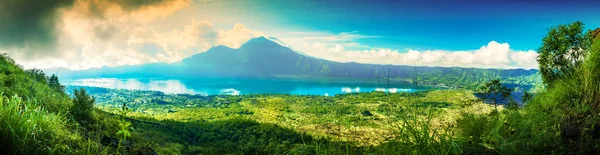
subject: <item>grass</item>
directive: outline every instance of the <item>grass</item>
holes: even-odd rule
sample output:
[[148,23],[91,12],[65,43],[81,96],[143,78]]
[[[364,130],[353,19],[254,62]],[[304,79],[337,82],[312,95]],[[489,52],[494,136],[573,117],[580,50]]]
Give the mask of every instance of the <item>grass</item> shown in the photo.
[[[135,117],[147,117],[159,120],[174,120],[186,122],[201,121],[220,121],[239,118],[253,120],[263,123],[276,124],[283,127],[295,129],[300,132],[305,132],[313,136],[330,138],[339,141],[355,142],[362,146],[369,146],[378,145],[394,137],[391,124],[397,124],[401,123],[406,110],[418,110],[413,113],[420,115],[431,115],[432,123],[438,127],[442,124],[450,123],[460,115],[460,111],[467,109],[477,109],[479,113],[491,110],[491,107],[477,100],[469,91],[455,90],[444,90],[415,93],[409,93],[385,94],[380,92],[340,95],[332,97],[313,96],[277,95],[215,96],[202,99],[210,101],[215,100],[224,101],[231,100],[236,101],[227,104],[216,102],[210,102],[202,105],[190,106],[186,104],[171,103],[168,108],[177,112],[170,112],[163,110],[165,106],[154,103],[159,98],[163,100],[178,101],[195,99],[176,95],[162,95],[158,97],[150,96],[151,92],[137,91],[111,90],[107,93],[94,94],[99,100],[98,107],[106,111],[117,113],[119,107],[112,106],[111,102],[122,93],[131,95],[125,100],[137,101],[145,106],[131,105],[138,108],[129,115]],[[431,113],[426,109],[431,109]]]
[[0,135],[2,135],[0,142],[0,151],[9,154],[101,154],[105,152],[98,143],[92,141],[86,140],[77,133],[70,130],[67,120],[64,115],[49,112],[43,108],[32,103],[32,100],[26,101],[17,96],[13,96],[12,98],[0,97]]
[[432,117],[436,111],[430,108],[426,108],[427,115],[420,115],[418,110],[414,109],[405,113],[401,118],[399,123],[393,125],[392,131],[395,136],[392,140],[385,143],[380,146],[376,147],[379,154],[407,153],[414,154],[460,154],[461,152],[459,145],[454,139],[453,133],[451,129],[451,125],[440,126],[436,126],[431,122],[433,121]]
[[[499,108],[496,112],[491,105],[484,104],[472,96],[469,91],[459,90],[443,90],[400,94],[367,93],[341,95],[332,97],[280,95],[214,96],[200,99],[195,106],[188,106],[190,102],[178,102],[196,99],[192,97],[175,95],[161,95],[160,98],[172,101],[170,105],[156,104],[156,99],[142,91],[122,91],[132,97],[123,99],[138,101],[132,104],[132,110],[125,119],[135,128],[130,137],[120,142],[115,135],[120,117],[118,107],[112,106],[111,98],[96,94],[100,102],[92,118],[95,123],[84,127],[85,132],[79,132],[64,114],[49,112],[33,104],[33,100],[23,102],[19,97],[3,98],[2,119],[7,128],[1,128],[5,135],[15,136],[3,140],[14,145],[9,149],[12,153],[23,154],[98,154],[116,153],[115,147],[125,154],[329,154],[529,154],[559,154],[571,151],[577,153],[587,152],[579,147],[568,148],[563,141],[560,124],[564,117],[564,111],[556,109],[562,105],[548,103],[561,98],[552,98],[566,93],[550,91],[541,93],[522,109],[507,109]],[[13,116],[25,115],[28,121],[23,121]],[[112,94],[123,90],[111,90],[106,94]],[[587,146],[592,143],[578,143]]]
[[[410,93],[385,94],[380,92],[340,95],[331,97],[317,96],[271,95],[212,96],[193,101],[200,104],[189,106],[189,102],[173,102],[169,105],[158,104],[157,98],[152,97],[152,92],[142,91],[108,90],[104,93],[113,95],[94,94],[100,101],[97,107],[115,114],[118,107],[112,106],[113,97],[117,96],[121,100],[131,100],[144,105],[131,105],[140,108],[129,114],[135,119],[158,123],[165,126],[177,126],[168,130],[157,130],[165,127],[151,126],[141,126],[135,123],[138,133],[151,138],[142,141],[163,142],[157,145],[161,151],[172,151],[188,153],[194,148],[207,151],[202,153],[232,153],[219,149],[224,148],[241,151],[240,154],[253,154],[255,149],[262,153],[280,154],[284,153],[295,154],[366,154],[370,153],[381,154],[405,153],[422,154],[459,154],[471,151],[463,150],[465,142],[457,134],[457,121],[464,115],[486,115],[493,110],[493,106],[485,104],[473,96],[471,92],[466,90],[444,90]],[[258,130],[242,131],[236,129],[249,127],[219,127],[230,122],[241,124],[246,121],[289,130],[278,136],[281,146],[260,141],[274,138],[245,134],[271,132],[263,129]],[[244,140],[234,138],[221,142],[212,148],[210,144],[189,142],[185,137],[205,137],[200,139],[212,141],[217,139],[202,134],[209,133],[213,134],[223,132],[235,135],[235,133],[246,133],[236,137]],[[217,129],[194,129],[184,132],[193,134],[158,136],[162,133],[181,133],[180,128],[191,128],[187,126],[207,126],[202,123]],[[175,95],[160,95],[160,99],[171,101],[196,100],[192,97]],[[306,138],[300,141],[293,138],[296,133]],[[121,98],[119,93],[128,94],[131,98]],[[229,146],[228,141],[239,142],[235,145]],[[238,143],[241,141],[255,141],[247,144]],[[238,146],[251,146],[259,148],[242,148]],[[280,153],[276,150],[287,150]]]

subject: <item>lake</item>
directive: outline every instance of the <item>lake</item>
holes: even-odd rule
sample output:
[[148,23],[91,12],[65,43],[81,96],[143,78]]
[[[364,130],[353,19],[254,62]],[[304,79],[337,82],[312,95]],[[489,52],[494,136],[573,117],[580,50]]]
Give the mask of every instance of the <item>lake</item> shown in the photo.
[[395,93],[398,92],[412,92],[438,88],[420,86],[415,88],[414,84],[403,82],[391,82],[389,88],[385,82],[377,83],[376,81],[360,80],[335,80],[331,79],[325,80],[276,79],[274,78],[254,78],[250,79],[246,78],[180,78],[158,79],[128,79],[106,78],[94,78],[90,79],[79,79],[63,80],[60,82],[67,85],[80,86],[88,86],[101,87],[115,89],[146,90],[161,91],[165,93],[176,94],[180,94],[184,93],[191,94],[216,95],[265,94],[285,94],[308,95],[319,95],[332,96],[337,94],[363,92],[369,92],[378,91]]

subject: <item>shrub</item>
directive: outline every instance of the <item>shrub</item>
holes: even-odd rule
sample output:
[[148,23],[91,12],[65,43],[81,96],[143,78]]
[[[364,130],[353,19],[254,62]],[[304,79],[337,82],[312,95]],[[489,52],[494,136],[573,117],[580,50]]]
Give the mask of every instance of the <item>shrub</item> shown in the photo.
[[95,99],[95,98],[87,94],[85,89],[81,88],[79,89],[81,90],[74,90],[74,94],[73,103],[72,107],[70,109],[71,113],[75,120],[79,122],[80,124],[85,125],[92,123],[93,121],[92,117],[93,113],[92,109],[94,105]]

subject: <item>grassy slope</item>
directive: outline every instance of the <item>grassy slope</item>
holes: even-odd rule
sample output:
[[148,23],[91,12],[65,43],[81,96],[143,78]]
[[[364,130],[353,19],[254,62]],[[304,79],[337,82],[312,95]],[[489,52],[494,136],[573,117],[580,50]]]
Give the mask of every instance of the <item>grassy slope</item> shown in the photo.
[[82,137],[80,131],[76,129],[78,125],[69,119],[68,110],[71,105],[71,101],[65,93],[55,91],[49,87],[44,78],[36,78],[36,75],[25,71],[18,66],[9,58],[4,55],[0,55],[0,152],[4,154],[94,154],[103,152],[99,144]]

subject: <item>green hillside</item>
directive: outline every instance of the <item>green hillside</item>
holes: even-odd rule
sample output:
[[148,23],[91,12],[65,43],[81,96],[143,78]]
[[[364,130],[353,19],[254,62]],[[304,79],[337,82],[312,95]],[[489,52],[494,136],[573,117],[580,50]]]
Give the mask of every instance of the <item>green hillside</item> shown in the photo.
[[24,70],[19,66],[10,58],[4,54],[0,56],[0,94],[3,94],[0,98],[0,142],[0,151],[9,154],[94,154],[102,152],[100,143],[90,141],[84,136],[83,130],[78,129],[79,125],[71,119],[70,112],[72,105],[72,101],[64,91],[64,87],[60,86],[55,76],[48,77],[42,72],[38,70]]

